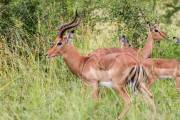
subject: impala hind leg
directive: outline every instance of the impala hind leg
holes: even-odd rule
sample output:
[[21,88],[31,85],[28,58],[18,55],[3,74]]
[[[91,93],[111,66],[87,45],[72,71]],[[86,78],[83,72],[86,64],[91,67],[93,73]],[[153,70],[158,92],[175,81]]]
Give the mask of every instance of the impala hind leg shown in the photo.
[[150,89],[150,88],[154,83],[157,79],[157,77],[154,72],[155,71],[150,71],[146,69],[145,70],[147,77],[147,84],[146,84],[148,89]]
[[129,109],[131,105],[131,103],[130,96],[129,96],[125,87],[126,86],[122,87],[119,87],[115,88],[119,96],[122,97],[122,98],[124,102],[124,109],[123,110],[118,117],[118,120],[122,120],[125,116]]
[[141,83],[140,86],[140,90],[144,96],[148,103],[150,107],[152,112],[153,112],[152,119],[153,120],[155,117],[156,113],[156,109],[153,97],[152,93],[150,92],[144,83]]
[[147,79],[147,88],[150,89],[150,88],[153,84],[157,78],[154,77],[149,75]]

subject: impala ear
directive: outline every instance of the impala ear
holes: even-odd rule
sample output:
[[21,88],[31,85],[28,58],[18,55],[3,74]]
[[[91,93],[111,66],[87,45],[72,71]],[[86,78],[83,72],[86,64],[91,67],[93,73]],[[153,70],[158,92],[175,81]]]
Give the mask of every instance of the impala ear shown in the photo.
[[66,43],[70,43],[72,38],[73,38],[74,30],[73,30],[69,32],[66,38]]
[[152,30],[152,26],[150,22],[148,20],[147,22],[147,28],[148,32],[151,32]]

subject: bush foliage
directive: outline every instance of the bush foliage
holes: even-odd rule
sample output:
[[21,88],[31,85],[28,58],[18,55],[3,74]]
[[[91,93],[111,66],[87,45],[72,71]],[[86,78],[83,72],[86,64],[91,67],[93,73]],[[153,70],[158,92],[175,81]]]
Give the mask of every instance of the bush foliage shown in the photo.
[[[174,44],[172,37],[175,36],[180,37],[175,25],[179,22],[176,16],[179,8],[179,3],[175,0],[171,1],[157,0],[148,1],[142,0],[0,0],[0,88],[0,120],[112,120],[116,118],[123,106],[121,101],[112,90],[102,89],[100,102],[96,103],[91,100],[90,88],[84,89],[79,79],[70,73],[62,59],[58,58],[52,60],[48,60],[45,55],[48,49],[56,36],[59,25],[72,20],[76,9],[81,16],[82,21],[76,32],[72,42],[79,50],[82,54],[86,54],[97,48],[104,47],[119,47],[118,36],[125,34],[128,38],[133,47],[142,47],[147,38],[146,21],[164,23],[162,29],[166,31],[169,37],[158,45],[156,43],[153,52],[153,57],[175,58],[180,60],[180,46]],[[175,89],[174,81],[157,81],[152,88],[155,97],[155,101],[157,109],[157,120],[179,120],[180,113],[179,94]],[[128,120],[149,120],[151,113],[149,109],[140,97],[132,98],[133,104],[125,119]],[[168,9],[172,7],[174,9]]]

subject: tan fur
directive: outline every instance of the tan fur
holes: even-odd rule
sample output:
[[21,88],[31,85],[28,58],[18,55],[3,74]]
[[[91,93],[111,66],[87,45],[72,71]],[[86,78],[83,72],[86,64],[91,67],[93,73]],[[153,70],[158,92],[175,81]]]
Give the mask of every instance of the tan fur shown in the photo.
[[179,89],[180,89],[180,62],[176,61],[178,60],[172,59],[149,59],[148,63],[146,63],[150,65],[147,65],[148,68],[151,73],[150,73],[152,77],[150,78],[149,79],[148,87],[150,87],[155,81],[156,80],[159,78],[159,79],[162,78],[170,77],[176,80],[176,88]]
[[[130,70],[135,66],[139,65],[139,63],[138,58],[130,54],[130,55],[124,53],[118,54],[120,53],[115,53],[109,54],[102,56],[90,56],[92,57],[81,56],[73,45],[69,44],[65,44],[59,51],[57,55],[61,55],[63,58],[68,67],[73,73],[82,78],[87,83],[92,85],[93,87],[93,92],[92,94],[95,99],[96,97],[97,99],[99,90],[98,89],[98,83],[101,81],[112,81],[113,88],[114,88],[123,99],[125,103],[125,107],[121,114],[120,113],[120,118],[121,118],[125,115],[129,108],[130,104],[130,99],[125,87],[127,83],[126,79],[129,74]],[[49,51],[49,57],[51,57],[51,53],[54,57],[54,53],[52,51],[52,47]],[[152,95],[148,97],[152,98]],[[138,83],[141,84],[141,83],[142,82]],[[141,85],[138,86],[141,87]],[[143,89],[138,89],[141,90]]]
[[[126,89],[126,86],[129,81],[135,83],[135,84],[134,88],[140,91],[145,95],[146,95],[147,99],[153,103],[153,98],[151,92],[145,87],[144,83],[146,79],[144,76],[144,72],[145,72],[143,68],[149,68],[144,65],[144,64],[146,60],[145,59],[141,59],[141,57],[138,52],[135,51],[131,48],[127,48],[121,49],[117,48],[101,49],[96,50],[88,55],[89,56],[82,56],[73,45],[69,43],[67,37],[63,37],[62,35],[68,28],[68,26],[70,26],[69,28],[71,28],[78,25],[78,21],[77,23],[71,23],[61,28],[59,35],[57,36],[55,45],[51,47],[48,51],[48,56],[49,58],[57,56],[62,56],[66,64],[72,73],[82,78],[83,81],[93,86],[93,90],[92,94],[93,98],[97,99],[98,97],[99,90],[98,85],[99,87],[99,82],[112,82],[113,89],[114,88],[117,92],[119,96],[121,96],[125,104],[123,111],[121,113],[118,118],[122,119],[129,109],[131,104],[131,101]],[[134,76],[129,74],[133,74],[136,75],[135,81],[132,81],[133,80],[130,76]],[[139,70],[139,71],[130,72],[136,68],[140,69]],[[155,111],[154,106],[156,105],[152,104],[151,103],[154,112]]]
[[[150,70],[148,71],[151,71],[147,73],[149,73],[148,76],[149,81],[148,82],[148,87],[149,87],[153,84],[155,80],[162,78],[172,78],[176,80],[176,87],[179,92],[180,90],[180,62],[174,59],[163,59],[157,58],[159,59],[152,59],[146,60],[146,63],[144,63],[144,66],[148,66]],[[142,55],[144,59],[149,58],[151,56],[153,47],[154,41],[160,41],[164,38],[166,37],[166,33],[161,31],[158,32],[150,31],[148,33],[147,41],[145,45],[142,50]]]

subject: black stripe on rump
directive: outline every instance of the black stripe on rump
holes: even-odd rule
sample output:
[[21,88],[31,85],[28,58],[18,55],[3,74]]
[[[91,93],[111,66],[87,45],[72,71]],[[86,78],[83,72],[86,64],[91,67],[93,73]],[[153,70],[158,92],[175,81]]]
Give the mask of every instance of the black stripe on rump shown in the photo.
[[132,68],[129,73],[126,79],[128,85],[129,83],[130,85],[130,86],[134,93],[137,89],[138,89],[141,82],[145,82],[146,79],[147,81],[147,74],[144,68],[142,67],[144,66],[136,66]]
[[136,66],[134,67],[133,67],[126,78],[126,83],[129,84],[130,84],[130,81],[131,83],[134,79],[136,70]]

